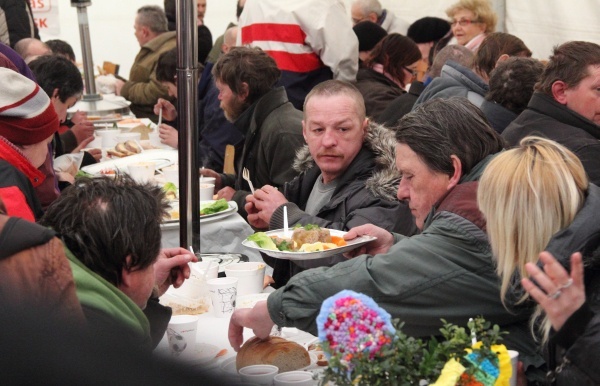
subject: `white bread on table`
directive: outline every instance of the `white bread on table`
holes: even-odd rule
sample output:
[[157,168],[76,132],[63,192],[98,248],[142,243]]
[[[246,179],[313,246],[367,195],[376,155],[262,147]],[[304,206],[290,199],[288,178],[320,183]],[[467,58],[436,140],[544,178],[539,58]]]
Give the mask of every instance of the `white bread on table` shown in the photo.
[[237,370],[247,366],[259,364],[270,364],[278,367],[280,373],[300,369],[310,365],[310,357],[306,349],[297,343],[278,337],[270,337],[266,340],[262,340],[254,336],[246,342],[241,348],[237,355],[236,362],[236,366]]

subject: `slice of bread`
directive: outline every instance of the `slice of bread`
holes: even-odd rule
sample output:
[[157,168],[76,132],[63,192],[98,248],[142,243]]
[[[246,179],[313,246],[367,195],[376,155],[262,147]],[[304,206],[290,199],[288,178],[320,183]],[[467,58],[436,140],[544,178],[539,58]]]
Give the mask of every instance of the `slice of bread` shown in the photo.
[[278,367],[280,373],[290,371],[301,369],[310,365],[310,357],[306,349],[297,343],[278,337],[270,337],[264,341],[256,337],[248,340],[241,348],[237,355],[236,362],[236,367],[238,370],[247,366],[259,364],[270,364]]

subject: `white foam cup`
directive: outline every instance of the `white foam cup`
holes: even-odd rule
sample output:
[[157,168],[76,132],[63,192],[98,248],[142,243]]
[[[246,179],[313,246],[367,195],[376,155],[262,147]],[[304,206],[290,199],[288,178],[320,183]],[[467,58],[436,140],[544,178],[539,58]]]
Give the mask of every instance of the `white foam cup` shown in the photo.
[[214,184],[209,184],[201,183],[199,187],[199,191],[200,201],[208,201],[213,199],[214,190],[215,186]]
[[211,279],[207,282],[213,308],[213,312],[216,317],[230,317],[235,308],[235,304],[237,293],[237,286],[238,278],[234,277],[221,278]]
[[177,315],[172,317],[168,324],[167,333],[169,346],[172,356],[183,359],[193,359],[196,354],[196,338],[198,322],[198,315]]
[[239,263],[231,264],[225,267],[225,273],[227,277],[237,277],[238,281],[237,292],[239,297],[240,296],[260,293],[263,291],[265,270],[266,266],[265,263],[255,262],[243,262]]
[[146,183],[151,181],[154,179],[155,169],[155,162],[137,162],[127,165],[128,173],[136,182],[141,183]]
[[305,371],[291,371],[278,374],[274,377],[274,386],[312,386],[317,383],[313,379],[312,373]]
[[260,385],[272,385],[274,376],[279,372],[279,368],[276,366],[262,364],[264,365],[252,365],[241,368],[238,372],[242,380],[242,381]]
[[514,350],[508,350],[508,352],[511,362],[512,370],[512,374],[509,382],[510,386],[516,386],[517,384],[517,374],[518,364],[519,352]]

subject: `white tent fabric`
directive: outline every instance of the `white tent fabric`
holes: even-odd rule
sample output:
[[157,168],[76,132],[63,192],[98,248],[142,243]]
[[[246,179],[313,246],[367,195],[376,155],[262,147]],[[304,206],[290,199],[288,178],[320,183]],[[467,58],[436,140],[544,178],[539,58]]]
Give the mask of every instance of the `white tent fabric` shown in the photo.
[[[501,12],[505,11],[505,25],[498,28],[520,37],[531,50],[536,58],[547,59],[555,45],[571,40],[582,40],[600,43],[600,0],[493,0],[495,9]],[[92,4],[88,9],[92,45],[95,64],[100,64],[104,61],[112,61],[121,65],[120,75],[128,76],[130,67],[139,48],[133,34],[133,23],[136,11],[140,7],[148,4],[163,5],[163,0],[92,0]],[[391,10],[399,17],[410,23],[424,16],[434,16],[446,18],[445,10],[456,0],[380,0],[384,8]],[[57,38],[65,40],[72,45],[79,60],[81,56],[76,10],[70,6],[69,0],[46,0],[59,9],[60,34],[50,35],[41,31],[42,40]],[[215,39],[224,32],[229,22],[235,21],[236,0],[208,0],[205,22]],[[351,0],[343,0],[349,13]]]

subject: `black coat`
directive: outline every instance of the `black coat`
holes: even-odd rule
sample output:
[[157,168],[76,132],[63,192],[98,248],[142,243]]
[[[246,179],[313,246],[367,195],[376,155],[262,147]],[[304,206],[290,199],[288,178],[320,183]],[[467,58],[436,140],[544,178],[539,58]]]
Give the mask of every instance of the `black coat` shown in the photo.
[[600,126],[589,120],[563,105],[558,103],[552,97],[535,91],[526,110],[521,113],[505,130],[502,134],[510,146],[516,146],[522,138],[532,135],[541,136],[556,141],[569,149],[579,157],[591,182],[600,185]]

